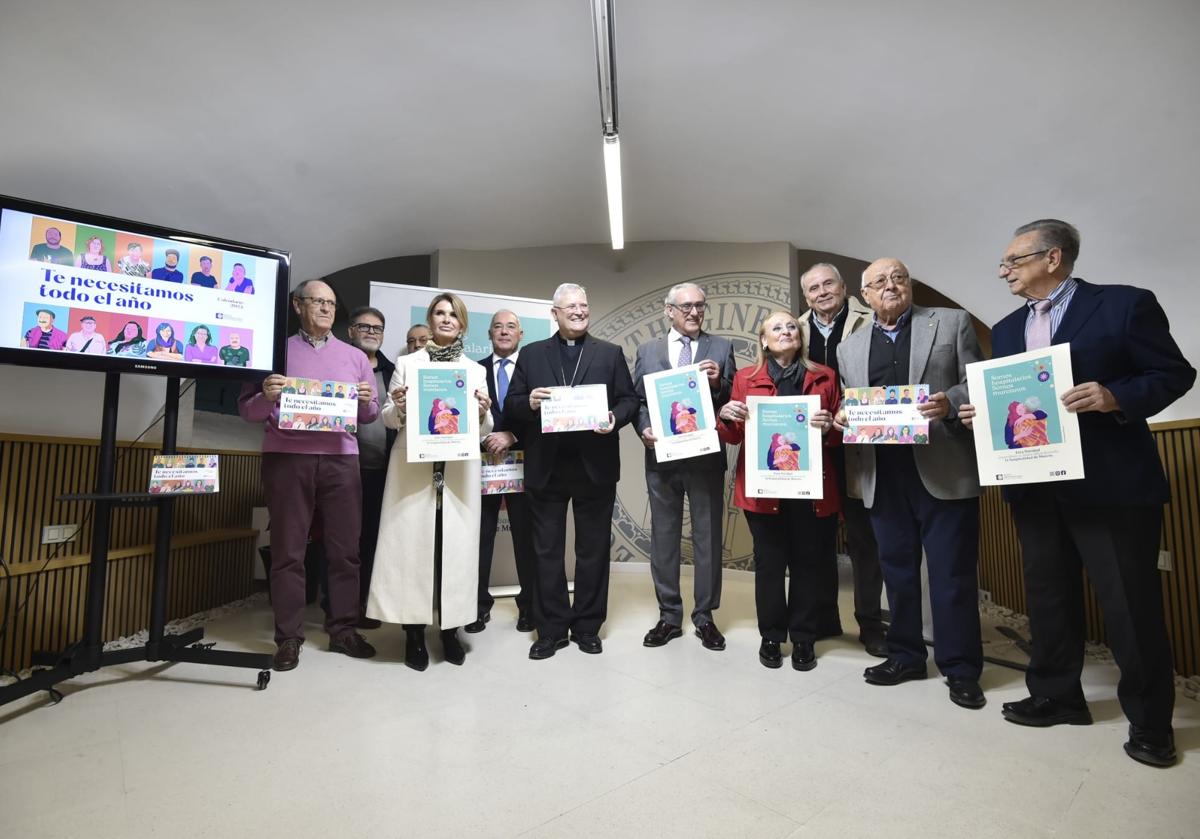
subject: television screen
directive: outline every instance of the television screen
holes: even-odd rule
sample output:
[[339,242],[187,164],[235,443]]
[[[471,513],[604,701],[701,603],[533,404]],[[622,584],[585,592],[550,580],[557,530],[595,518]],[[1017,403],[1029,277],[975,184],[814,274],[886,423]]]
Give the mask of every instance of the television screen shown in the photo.
[[156,374],[172,376],[256,379],[283,367],[290,257],[287,252],[220,240],[175,230],[0,196],[0,362],[88,370]]

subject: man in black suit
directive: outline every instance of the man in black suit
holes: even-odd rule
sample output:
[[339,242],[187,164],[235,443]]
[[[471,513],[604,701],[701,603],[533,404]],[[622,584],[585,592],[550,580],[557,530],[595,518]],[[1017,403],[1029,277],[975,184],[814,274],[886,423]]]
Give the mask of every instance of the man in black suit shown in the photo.
[[[489,584],[495,539],[502,501],[507,510],[520,590],[516,597],[518,610],[517,631],[526,632],[535,630],[533,618],[534,593],[536,589],[537,566],[528,500],[524,492],[482,496],[480,533],[478,619],[464,628],[467,633],[478,633],[485,629],[494,600],[489,591]],[[494,352],[479,362],[485,369],[493,419],[493,430],[483,441],[484,450],[490,455],[502,455],[511,450],[521,450],[523,446],[506,421],[504,404],[519,357],[519,347],[523,334],[518,316],[509,310],[500,310],[493,317],[488,331]]]
[[[622,350],[617,345],[588,336],[589,308],[585,289],[575,284],[562,284],[555,290],[551,313],[559,331],[548,339],[531,344],[521,352],[505,403],[505,416],[525,445],[525,484],[530,503],[538,568],[536,623],[539,637],[528,653],[532,659],[545,659],[573,639],[584,653],[602,653],[599,631],[606,616],[612,519],[620,468],[618,430],[635,419],[640,406]],[[607,426],[594,431],[542,433],[540,419],[541,404],[552,396],[552,387],[569,387],[596,383],[606,387],[609,413]],[[572,504],[575,527],[575,603],[569,599],[564,563],[567,503]]]
[[1065,222],[1047,218],[1017,228],[1000,264],[999,278],[1027,302],[992,328],[995,358],[1069,342],[1074,385],[1060,396],[1064,408],[1078,416],[1085,477],[1079,480],[1004,487],[1020,538],[1033,648],[1026,680],[1031,696],[1002,706],[1005,719],[1024,726],[1086,725],[1092,722],[1080,681],[1084,656],[1082,567],[1086,569],[1104,612],[1109,642],[1121,673],[1117,696],[1130,723],[1125,752],[1137,762],[1166,767],[1176,762],[1172,723],[1174,700],[1173,659],[1165,622],[1157,559],[1164,505],[1170,492],[1147,421],[1189,391],[1197,376],[1171,336],[1166,315],[1151,292],[1130,286],[1089,284],[1071,274],[1081,246],[1078,230]]

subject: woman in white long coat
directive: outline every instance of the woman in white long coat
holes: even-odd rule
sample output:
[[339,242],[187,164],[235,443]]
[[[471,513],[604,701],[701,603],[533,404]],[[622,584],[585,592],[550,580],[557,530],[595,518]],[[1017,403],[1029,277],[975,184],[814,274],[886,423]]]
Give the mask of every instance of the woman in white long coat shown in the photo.
[[[406,439],[406,423],[427,421],[423,416],[408,417],[406,395],[413,365],[435,361],[467,366],[466,392],[471,393],[479,411],[481,439],[491,431],[492,421],[484,368],[463,354],[463,339],[467,330],[467,311],[461,299],[449,292],[436,296],[427,309],[427,321],[433,337],[425,347],[398,359],[381,415],[383,424],[400,432],[391,452],[385,486],[378,545],[366,611],[367,617],[403,625],[407,633],[405,663],[415,670],[425,670],[429,660],[424,638],[426,626],[435,622],[435,609],[446,661],[462,665],[466,655],[457,635],[457,628],[477,619],[479,531],[481,507],[480,460],[408,463]],[[439,472],[444,482],[439,501],[437,482]]]

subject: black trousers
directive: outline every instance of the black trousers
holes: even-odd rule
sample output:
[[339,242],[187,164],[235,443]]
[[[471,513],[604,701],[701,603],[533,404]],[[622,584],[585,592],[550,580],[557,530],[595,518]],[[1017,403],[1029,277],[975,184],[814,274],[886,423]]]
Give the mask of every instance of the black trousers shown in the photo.
[[886,585],[892,619],[887,635],[890,656],[905,664],[922,664],[928,657],[922,631],[921,565],[923,552],[927,563],[934,636],[934,658],[942,675],[979,679],[983,663],[978,594],[979,499],[945,500],[936,498],[926,490],[910,451],[889,451],[882,445],[876,451],[877,472],[874,501],[870,514],[879,550],[879,559]]
[[537,579],[537,559],[533,538],[533,524],[529,507],[529,499],[525,493],[512,493],[502,495],[489,495],[482,498],[479,563],[479,587],[478,602],[480,615],[490,610],[494,603],[494,599],[488,590],[497,528],[502,498],[507,509],[520,592],[515,596],[519,613],[533,615]]
[[[843,516],[846,526],[847,548],[853,568],[854,602],[855,617],[861,633],[873,631],[882,632],[884,628],[882,613],[883,576],[879,561],[877,545],[869,513],[861,500],[843,494],[841,498]],[[834,616],[836,620],[836,599]]]
[[[786,499],[781,501],[777,515],[744,511],[752,538],[755,564],[755,601],[760,635],[763,639],[782,642],[790,639],[794,643],[813,643],[817,638],[820,618],[829,613],[831,591],[827,582],[831,568],[835,582],[832,591],[836,613],[836,516],[817,517],[811,501]],[[789,577],[785,594],[785,571]]]
[[380,526],[381,512],[387,469],[359,469],[362,489],[362,526],[359,544],[360,568],[360,606],[365,607],[369,591]]
[[[540,638],[564,638],[571,632],[581,635],[593,635],[598,633],[606,617],[608,590],[612,518],[616,494],[615,484],[599,485],[590,482],[579,463],[556,472],[546,486],[537,490],[528,489],[538,573],[535,619]],[[572,506],[575,529],[575,582],[574,603],[570,599],[565,570],[565,547],[567,504]]]
[[[837,476],[842,513],[846,530],[847,550],[852,563],[853,575],[855,616],[860,632],[883,632],[882,606],[883,578],[878,555],[878,548],[868,512],[862,500],[851,497],[847,493],[846,452],[840,447],[833,450],[831,458]],[[822,635],[829,634],[841,627],[835,601],[833,614],[822,620]]]
[[1059,503],[1050,484],[1028,488],[1025,497],[1011,508],[1020,539],[1033,646],[1026,682],[1031,694],[1074,704],[1085,701],[1080,679],[1084,658],[1083,568],[1087,572],[1103,611],[1109,644],[1121,672],[1117,697],[1130,723],[1159,733],[1170,729],[1175,697],[1172,651],[1165,623],[1160,575],[1157,566],[1162,520],[1161,507],[1082,506]]

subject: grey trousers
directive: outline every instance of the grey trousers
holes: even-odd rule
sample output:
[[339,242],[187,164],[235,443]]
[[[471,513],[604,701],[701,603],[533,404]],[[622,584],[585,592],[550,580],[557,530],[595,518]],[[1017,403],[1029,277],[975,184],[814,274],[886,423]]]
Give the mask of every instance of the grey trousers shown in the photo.
[[647,470],[646,475],[651,521],[651,573],[660,609],[660,619],[675,626],[682,626],[683,608],[680,586],[681,547],[684,497],[688,500],[691,518],[691,533],[693,552],[695,602],[691,620],[697,628],[713,621],[712,613],[719,607],[722,575],[722,527],[724,508],[724,472],[712,469],[689,469],[685,464],[673,469],[660,471]]

